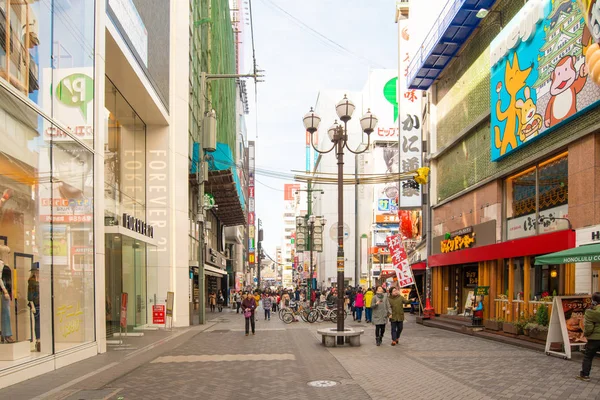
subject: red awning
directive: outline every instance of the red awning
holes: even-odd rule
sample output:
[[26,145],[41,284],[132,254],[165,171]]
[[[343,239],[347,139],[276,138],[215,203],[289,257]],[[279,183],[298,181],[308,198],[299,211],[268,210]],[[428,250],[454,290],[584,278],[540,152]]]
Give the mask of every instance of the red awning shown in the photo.
[[575,230],[564,230],[556,232],[519,239],[489,245],[429,256],[428,261],[430,267],[436,267],[452,265],[472,263],[493,260],[545,254],[564,250],[575,247]]
[[426,266],[427,266],[426,262],[422,261],[411,265],[411,269],[414,271],[419,270],[426,270]]

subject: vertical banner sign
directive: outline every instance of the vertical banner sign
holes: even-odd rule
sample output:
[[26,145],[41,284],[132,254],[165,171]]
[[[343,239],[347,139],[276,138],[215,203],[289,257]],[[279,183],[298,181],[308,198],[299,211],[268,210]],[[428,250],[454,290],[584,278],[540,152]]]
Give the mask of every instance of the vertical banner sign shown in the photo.
[[126,293],[122,293],[121,296],[120,318],[120,324],[121,328],[127,328],[127,312],[128,294]]
[[249,241],[248,245],[249,251],[248,260],[250,268],[253,268],[256,261],[256,257],[254,251],[256,229],[255,228],[255,184],[254,180],[255,166],[255,141],[249,141],[249,174],[251,178],[248,187],[248,204],[252,207],[248,209],[248,223]]
[[[408,30],[408,19],[399,21],[401,32],[399,40],[399,81],[398,102],[400,106],[398,119],[400,132],[399,145],[399,152],[400,172],[414,171],[422,166],[422,131],[421,108],[421,92],[414,89],[408,89],[407,84],[408,67],[412,56],[408,53],[410,36]],[[412,180],[400,182],[399,208],[420,208],[422,204],[421,186]]]
[[386,238],[393,265],[398,281],[399,287],[405,287],[414,284],[414,278],[409,264],[407,259],[407,255],[400,235],[394,235]]

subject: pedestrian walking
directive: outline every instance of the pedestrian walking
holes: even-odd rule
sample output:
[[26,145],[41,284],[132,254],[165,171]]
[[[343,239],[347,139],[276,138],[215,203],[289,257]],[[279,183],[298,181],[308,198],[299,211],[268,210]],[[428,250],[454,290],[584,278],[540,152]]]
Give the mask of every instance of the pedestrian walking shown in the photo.
[[270,320],[271,312],[272,305],[273,301],[271,296],[270,293],[266,293],[262,300],[262,304],[264,311],[265,316],[265,320]]
[[577,378],[586,382],[590,381],[590,374],[593,360],[600,348],[600,292],[595,292],[592,296],[592,306],[584,312],[584,335],[587,339],[584,358],[579,376]]
[[211,312],[215,312],[216,300],[216,294],[213,292],[212,291],[209,295],[209,303]]
[[287,291],[284,291],[284,292],[281,298],[281,308],[288,308],[290,304],[290,296]]
[[375,333],[376,335],[376,345],[379,346],[381,345],[384,334],[387,321],[390,317],[392,313],[388,297],[384,292],[384,289],[380,286],[376,289],[376,294],[373,296],[371,304],[372,312],[372,320],[376,327]]
[[361,323],[364,304],[364,296],[362,288],[359,288],[356,294],[354,302],[355,302],[355,306],[356,320]]
[[389,301],[391,309],[391,315],[390,319],[391,327],[391,332],[392,340],[391,345],[395,346],[398,342],[403,329],[404,315],[404,304],[411,304],[411,301],[406,299],[400,294],[400,290],[395,287],[392,290],[391,296],[389,297]]
[[242,297],[240,293],[240,291],[236,291],[234,295],[234,300],[236,304],[236,313],[239,313],[240,307],[241,307]]
[[374,292],[372,288],[368,288],[364,295],[365,313],[365,319],[367,323],[371,323],[372,321],[372,310],[371,306],[372,300],[374,296]]
[[254,297],[251,293],[247,293],[242,303],[242,308],[244,312],[245,322],[245,335],[247,336],[249,335],[250,325],[252,329],[252,334],[255,335],[255,309],[257,308],[256,301]]
[[222,312],[224,303],[225,301],[223,294],[221,290],[219,290],[217,297],[217,308],[219,312]]

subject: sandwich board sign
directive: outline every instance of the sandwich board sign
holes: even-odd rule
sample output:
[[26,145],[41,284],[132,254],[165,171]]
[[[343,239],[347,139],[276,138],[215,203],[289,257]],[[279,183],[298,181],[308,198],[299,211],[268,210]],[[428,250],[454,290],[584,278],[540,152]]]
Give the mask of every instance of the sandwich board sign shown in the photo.
[[[579,296],[554,296],[545,350],[546,354],[559,356],[565,359],[571,359],[571,351],[573,346],[582,347],[588,342],[583,334],[584,324],[584,316],[586,309],[591,307],[591,295],[581,295]],[[551,349],[553,343],[562,343],[562,351],[552,350]]]

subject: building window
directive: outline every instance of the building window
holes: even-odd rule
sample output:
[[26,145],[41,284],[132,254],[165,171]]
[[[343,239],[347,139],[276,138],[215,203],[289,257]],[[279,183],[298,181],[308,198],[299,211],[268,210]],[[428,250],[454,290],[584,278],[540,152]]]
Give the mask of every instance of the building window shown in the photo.
[[506,204],[506,211],[505,238],[509,240],[568,228],[568,221],[559,218],[568,218],[568,156],[566,152],[518,173],[506,179],[505,184]]

